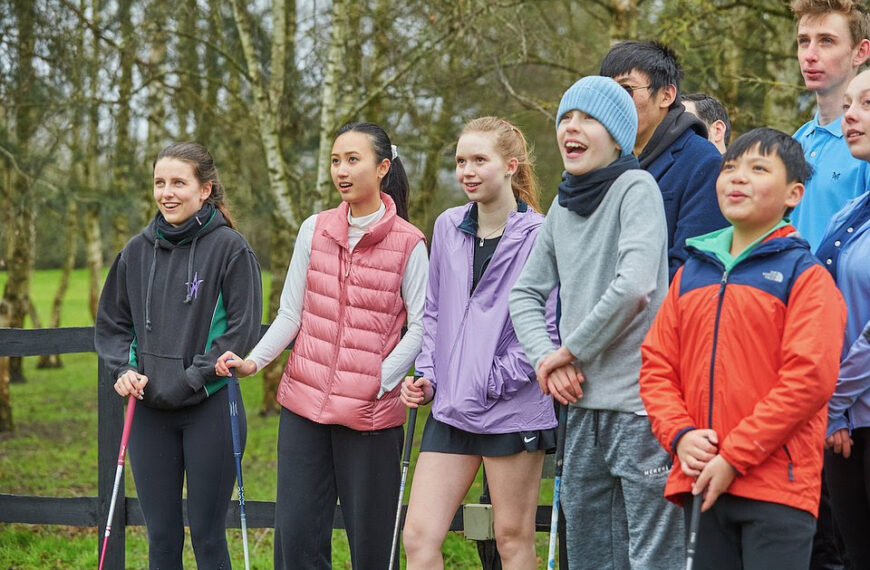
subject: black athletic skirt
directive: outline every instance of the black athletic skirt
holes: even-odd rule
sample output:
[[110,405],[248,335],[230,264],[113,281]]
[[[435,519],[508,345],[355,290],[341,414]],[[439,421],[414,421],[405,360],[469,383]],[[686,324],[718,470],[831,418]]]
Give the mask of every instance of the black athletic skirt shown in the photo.
[[543,450],[549,453],[556,449],[556,428],[501,434],[479,434],[468,432],[439,421],[430,414],[425,426],[420,448],[420,452],[434,452],[491,457],[501,457],[513,455],[524,451],[531,452]]

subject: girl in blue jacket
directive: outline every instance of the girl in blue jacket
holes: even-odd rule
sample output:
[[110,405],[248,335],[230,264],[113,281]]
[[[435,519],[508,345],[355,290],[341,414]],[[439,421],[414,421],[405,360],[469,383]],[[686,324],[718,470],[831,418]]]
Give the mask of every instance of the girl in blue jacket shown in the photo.
[[[842,534],[849,560],[857,566],[870,560],[870,469],[870,269],[870,191],[865,193],[847,204],[832,220],[816,254],[835,279],[848,308],[848,315],[843,353],[837,385],[828,407],[828,422],[826,444],[825,471],[834,517]],[[842,129],[851,154],[861,160],[870,161],[870,72],[864,71],[852,80],[846,91]]]
[[432,411],[424,430],[403,536],[408,569],[444,567],[440,549],[455,512],[471,486],[482,460],[486,471],[493,508],[496,543],[505,568],[534,568],[536,564],[534,545],[535,518],[544,453],[555,446],[555,419],[552,401],[539,390],[534,371],[516,337],[509,315],[508,295],[531,250],[544,217],[536,211],[538,192],[525,139],[518,129],[502,118],[482,117],[466,124],[456,148],[456,178],[471,203],[445,211],[436,221],[433,234],[428,285],[424,317],[424,339],[422,352],[415,362],[417,377],[405,379],[400,397],[410,408],[432,401]]

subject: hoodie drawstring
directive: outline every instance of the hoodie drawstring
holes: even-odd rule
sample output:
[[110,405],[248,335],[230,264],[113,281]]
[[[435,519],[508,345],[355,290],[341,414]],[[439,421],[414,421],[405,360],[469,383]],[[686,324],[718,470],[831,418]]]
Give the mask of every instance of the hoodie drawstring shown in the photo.
[[146,297],[145,312],[146,330],[151,331],[152,329],[150,317],[151,299],[152,295],[153,282],[156,270],[156,265],[158,245],[158,241],[156,238],[154,242],[152,262],[150,267],[149,274]]

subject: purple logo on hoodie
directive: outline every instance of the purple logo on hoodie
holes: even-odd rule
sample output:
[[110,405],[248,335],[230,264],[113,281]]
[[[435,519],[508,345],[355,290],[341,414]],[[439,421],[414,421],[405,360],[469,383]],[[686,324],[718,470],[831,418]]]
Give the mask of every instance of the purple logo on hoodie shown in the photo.
[[203,280],[198,279],[198,272],[196,272],[193,277],[191,281],[184,282],[188,289],[188,297],[192,299],[196,299],[198,295],[199,287],[203,282]]

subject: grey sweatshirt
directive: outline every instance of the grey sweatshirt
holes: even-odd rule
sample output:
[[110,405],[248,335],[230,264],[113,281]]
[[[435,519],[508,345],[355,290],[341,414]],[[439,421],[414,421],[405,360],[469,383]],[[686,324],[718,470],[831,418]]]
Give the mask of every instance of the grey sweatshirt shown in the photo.
[[661,193],[653,177],[644,170],[629,170],[615,180],[597,209],[585,218],[559,205],[557,197],[552,204],[533,250],[510,295],[510,313],[516,333],[535,369],[542,358],[557,348],[547,334],[545,311],[547,297],[555,286],[560,285],[561,317],[559,328],[563,344],[578,360],[574,363],[584,375],[583,396],[576,405],[584,408],[643,413],[638,384],[641,361],[640,346],[667,291],[668,283],[667,228]]

